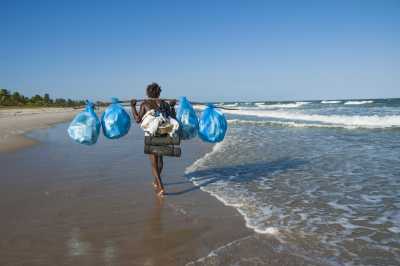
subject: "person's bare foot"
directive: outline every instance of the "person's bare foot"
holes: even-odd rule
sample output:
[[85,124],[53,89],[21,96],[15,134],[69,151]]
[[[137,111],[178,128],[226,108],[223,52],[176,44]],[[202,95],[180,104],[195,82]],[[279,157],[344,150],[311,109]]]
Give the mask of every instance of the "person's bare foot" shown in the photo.
[[161,189],[157,192],[157,196],[162,197],[164,197],[165,193],[164,189]]
[[157,189],[158,189],[158,185],[154,180],[153,183],[152,183],[154,188]]

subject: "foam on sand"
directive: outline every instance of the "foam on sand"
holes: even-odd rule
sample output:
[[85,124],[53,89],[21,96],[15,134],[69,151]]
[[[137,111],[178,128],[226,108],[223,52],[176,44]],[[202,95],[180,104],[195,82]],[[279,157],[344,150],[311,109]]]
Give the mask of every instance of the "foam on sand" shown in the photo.
[[[231,196],[226,193],[221,194],[210,189],[206,186],[201,186],[208,181],[204,181],[204,177],[200,177],[198,181],[196,177],[189,178],[193,183],[195,185],[200,187],[200,189],[208,193],[217,199],[225,205],[236,208],[239,213],[243,216],[246,222],[246,227],[255,231],[260,234],[265,234],[272,235],[278,238],[279,234],[279,231],[276,227],[266,226],[248,215],[249,203],[247,197],[242,199],[231,195]],[[212,150],[196,161],[185,170],[185,174],[188,175],[206,166],[211,158],[219,153],[224,151],[224,145],[230,145],[230,141],[226,139],[225,141],[218,143],[214,145]],[[264,208],[263,214],[269,213],[272,211],[268,208]]]

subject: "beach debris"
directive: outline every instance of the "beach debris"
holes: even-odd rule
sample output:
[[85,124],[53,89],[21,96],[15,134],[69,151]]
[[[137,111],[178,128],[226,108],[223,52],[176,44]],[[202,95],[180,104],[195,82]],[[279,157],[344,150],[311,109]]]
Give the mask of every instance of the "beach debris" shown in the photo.
[[87,101],[86,107],[84,111],[75,116],[75,117],[68,127],[68,133],[71,138],[75,141],[82,144],[91,145],[95,144],[97,141],[99,136],[101,124],[99,119],[96,114],[94,110],[94,103]]
[[111,104],[104,112],[102,116],[101,122],[104,136],[110,139],[117,139],[122,137],[127,134],[130,128],[131,124],[131,120],[129,114],[125,110],[118,102],[118,98],[112,98]]

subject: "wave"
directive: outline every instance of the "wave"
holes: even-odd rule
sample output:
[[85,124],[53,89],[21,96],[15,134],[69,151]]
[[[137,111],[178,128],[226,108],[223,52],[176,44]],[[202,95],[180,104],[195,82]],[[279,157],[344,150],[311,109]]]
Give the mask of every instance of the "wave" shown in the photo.
[[343,104],[348,105],[357,105],[370,104],[374,102],[375,101],[370,100],[366,100],[364,101],[347,101]]
[[257,106],[264,109],[268,109],[285,108],[297,108],[304,105],[311,103],[312,102],[296,102],[294,103],[290,103],[274,104],[256,103],[254,104]]
[[[202,185],[204,181],[204,177],[199,176],[200,182],[195,176],[188,179],[196,186],[200,187],[201,190],[208,193],[224,204],[226,206],[234,207],[245,219],[245,223],[247,228],[251,229],[260,234],[265,234],[272,235],[278,237],[280,233],[278,228],[269,226],[263,226],[257,223],[257,221],[253,220],[245,210],[243,210],[245,203],[233,202],[230,201],[228,195],[224,194],[217,193],[207,187]],[[197,160],[191,165],[185,169],[185,175],[189,175],[194,172],[202,168],[208,164],[208,160],[217,153],[224,152],[224,146],[229,144],[229,140],[225,140],[221,142],[214,145],[211,151],[207,153],[202,157]]]
[[333,100],[324,100],[320,102],[323,104],[335,104],[340,103],[343,101]]
[[234,119],[230,119],[226,121],[229,123],[227,124],[234,125],[246,125],[267,126],[276,126],[287,127],[308,128],[337,128],[356,129],[360,127],[354,126],[349,126],[339,125],[329,124],[307,123],[302,123],[291,121],[274,121],[268,120],[262,121],[248,120]]
[[274,111],[250,110],[241,109],[239,110],[226,110],[225,113],[239,115],[276,118],[280,119],[313,122],[322,123],[339,127],[367,128],[381,128],[400,127],[400,116],[396,115],[380,116],[376,115],[368,116],[361,116],[357,115],[353,116],[341,115],[327,115],[309,114],[299,113],[280,111]]
[[239,103],[234,103],[232,104],[222,104],[222,106],[229,107],[234,107],[239,106]]

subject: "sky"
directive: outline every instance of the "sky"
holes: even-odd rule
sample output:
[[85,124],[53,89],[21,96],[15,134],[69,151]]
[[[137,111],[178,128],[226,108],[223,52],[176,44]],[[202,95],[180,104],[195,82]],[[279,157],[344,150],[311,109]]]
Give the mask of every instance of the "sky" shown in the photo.
[[62,97],[76,99],[106,100],[115,97],[122,99],[144,98],[146,85],[152,82],[158,82],[163,89],[162,96],[167,98],[185,96],[194,101],[296,100],[400,97],[400,0],[324,1],[205,1],[74,1],[42,1],[0,0],[0,88],[16,90],[26,95],[50,93],[52,97]]

